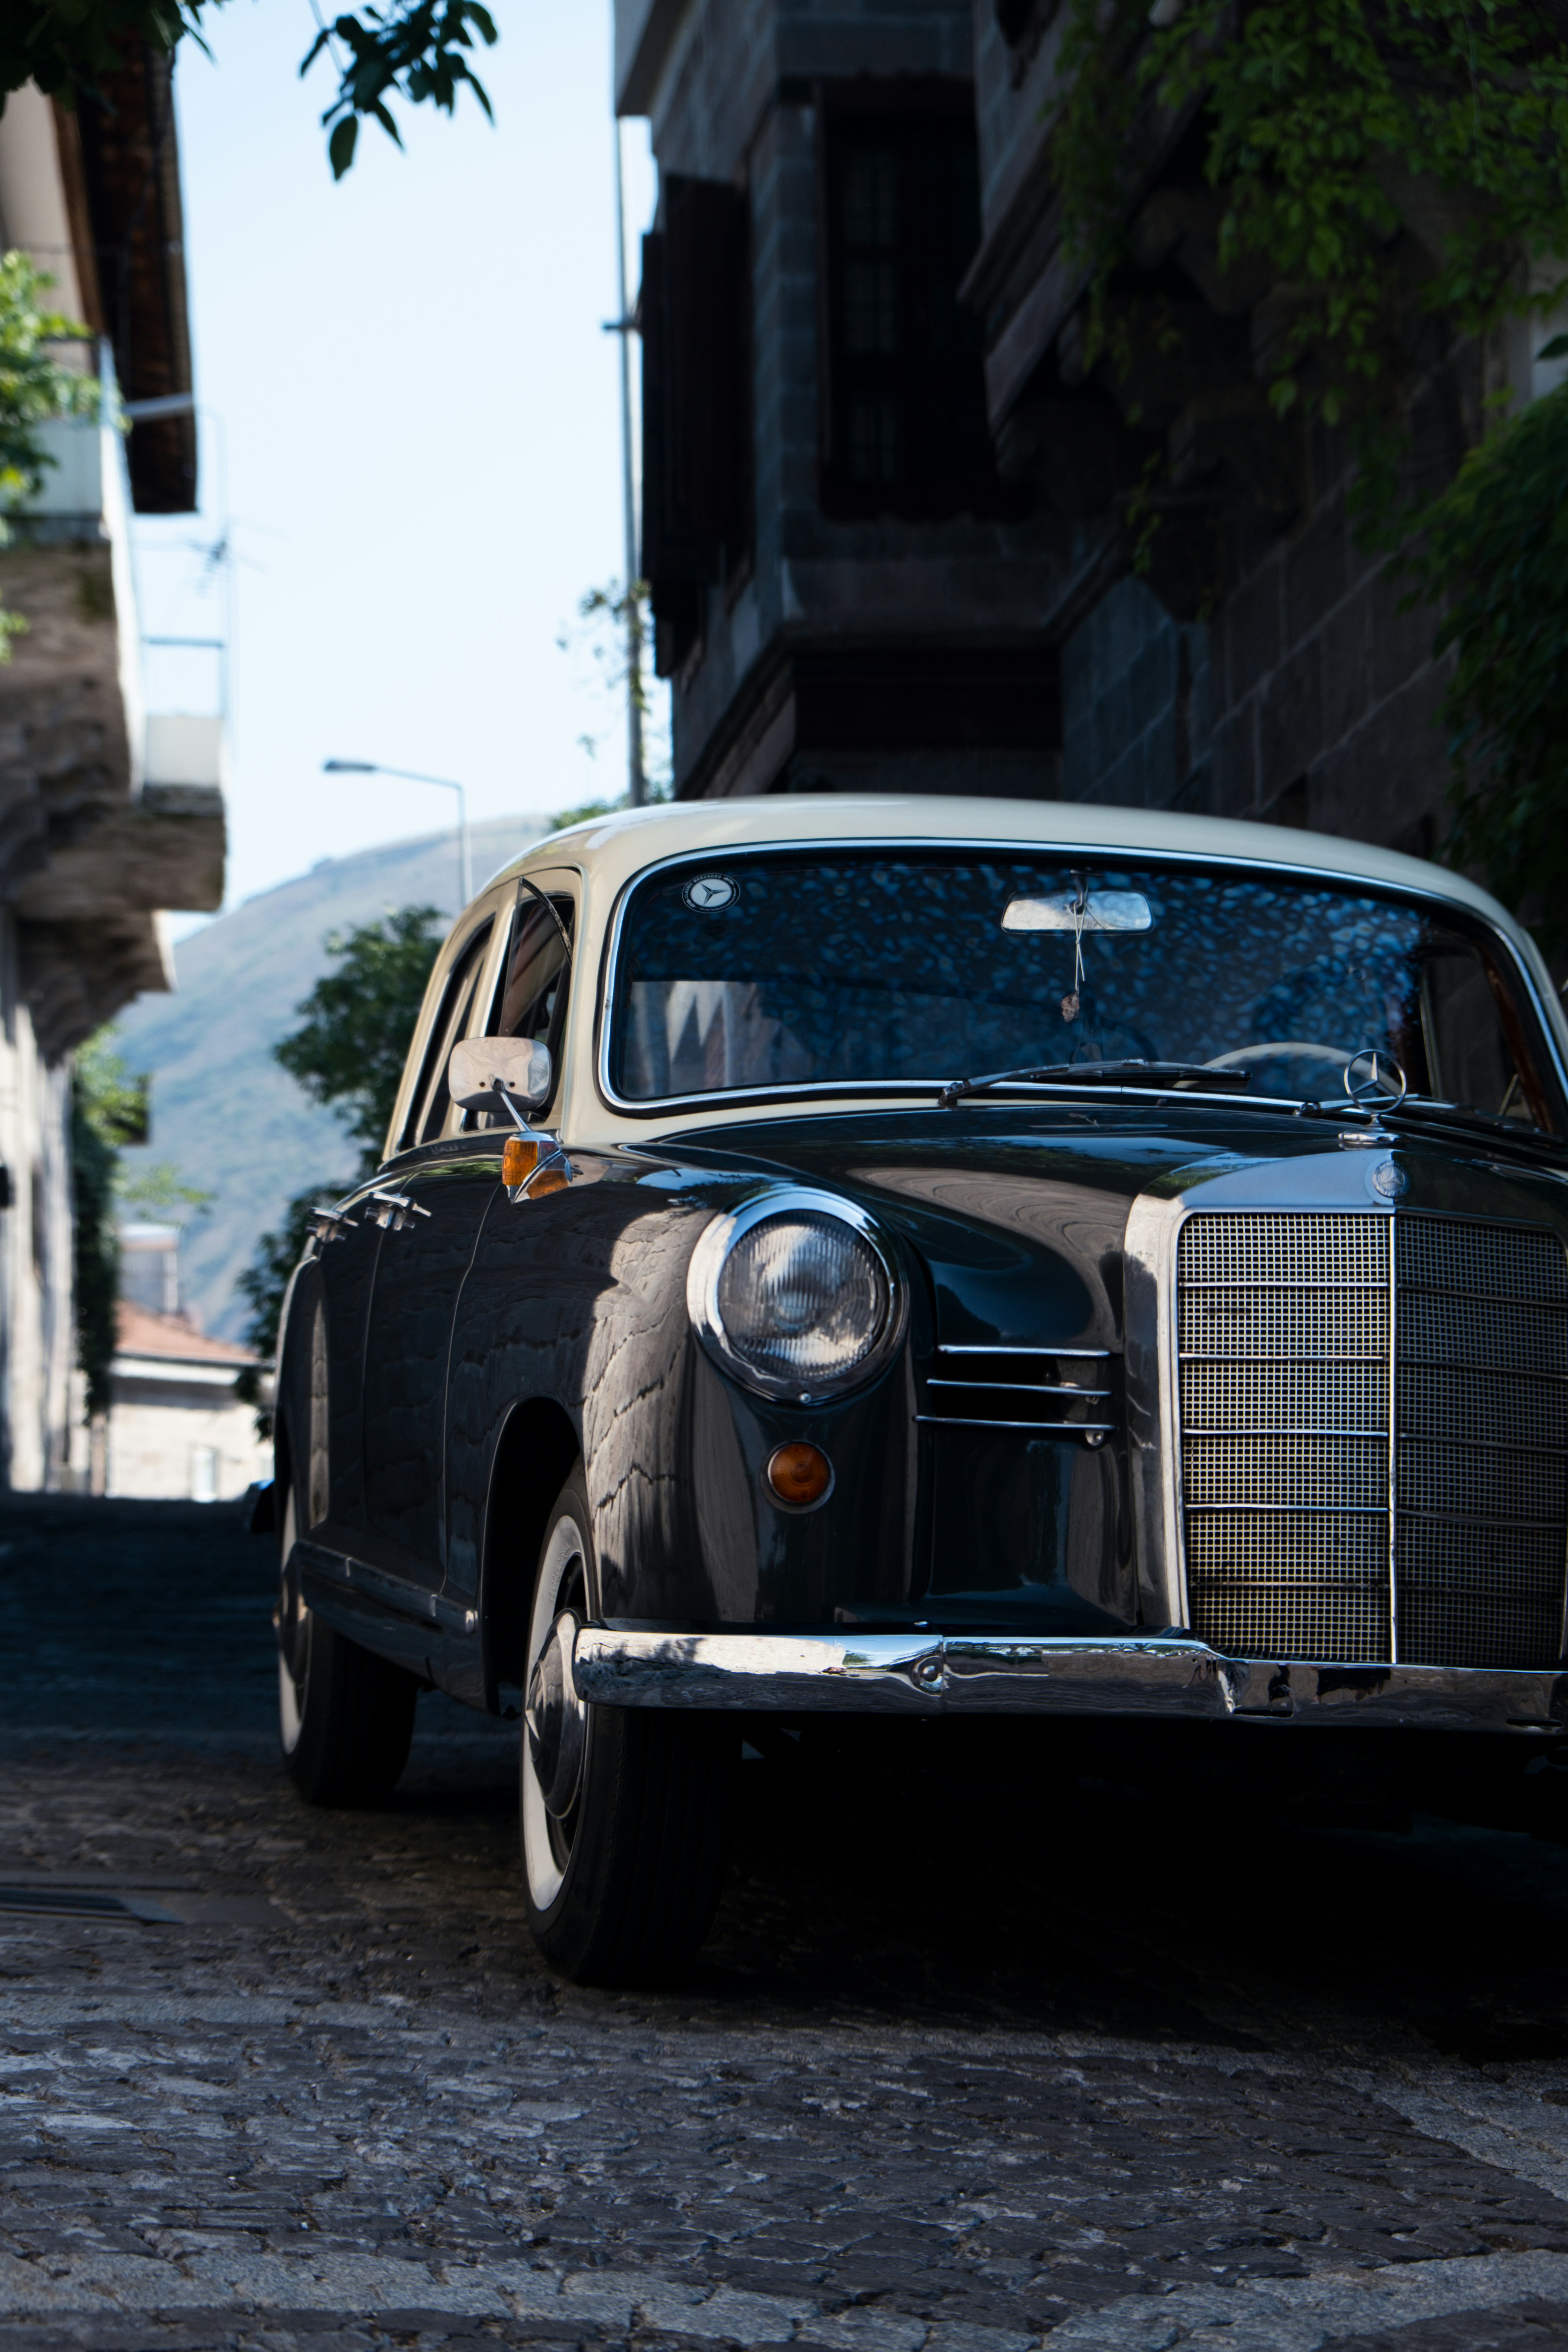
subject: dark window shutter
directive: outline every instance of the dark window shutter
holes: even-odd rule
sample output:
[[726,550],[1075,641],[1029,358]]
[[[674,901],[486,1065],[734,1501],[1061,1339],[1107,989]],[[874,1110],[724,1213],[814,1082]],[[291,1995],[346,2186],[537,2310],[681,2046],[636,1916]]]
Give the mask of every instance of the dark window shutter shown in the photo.
[[744,337],[745,211],[741,193],[726,183],[678,177],[667,188],[668,320],[672,401],[670,513],[676,528],[708,579],[721,579],[742,551],[744,522],[746,393]]
[[749,552],[751,508],[747,221],[744,198],[728,184],[671,176],[664,184],[664,229],[644,239],[640,323],[643,341],[644,561],[656,623],[656,668],[666,676],[679,666],[698,632],[702,590],[729,577]]

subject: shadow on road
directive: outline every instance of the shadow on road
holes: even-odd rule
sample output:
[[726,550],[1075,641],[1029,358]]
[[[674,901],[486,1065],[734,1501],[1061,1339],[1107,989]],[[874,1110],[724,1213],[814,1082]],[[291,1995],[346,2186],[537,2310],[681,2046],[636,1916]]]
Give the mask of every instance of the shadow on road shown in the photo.
[[[1396,2049],[1406,2039],[1479,2063],[1568,2055],[1568,2000],[1561,1962],[1568,1899],[1558,1775],[1493,1742],[1396,1744],[1274,1726],[1203,1727],[1154,1738],[1136,1727],[825,1723],[740,1766],[731,1881],[697,1981],[653,2004],[726,2018],[811,2016],[1037,2029],[1260,2048]],[[514,1732],[426,1695],[408,1773],[393,1804],[377,1815],[313,1815],[296,1797],[275,1755],[271,1542],[248,1535],[235,1507],[14,1497],[0,1505],[0,1637],[7,1662],[2,1753],[58,1790],[82,1858],[121,1852],[160,1806],[199,1826],[185,1841],[216,1885],[260,1885],[285,1913],[326,1920],[357,1968],[393,1980],[462,1964],[499,2000],[555,1998],[522,1927],[515,1870]],[[122,1843],[95,1843],[84,1786],[97,1778]]]

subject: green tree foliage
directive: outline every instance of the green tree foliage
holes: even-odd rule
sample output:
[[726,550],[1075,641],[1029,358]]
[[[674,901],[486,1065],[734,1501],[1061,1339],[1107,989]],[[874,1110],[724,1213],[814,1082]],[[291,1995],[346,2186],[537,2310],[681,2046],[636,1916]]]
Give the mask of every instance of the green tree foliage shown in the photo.
[[[345,933],[330,934],[325,944],[334,964],[296,1008],[301,1024],[274,1047],[275,1057],[316,1102],[337,1108],[359,1149],[361,1174],[379,1165],[410,1040],[440,942],[439,916],[429,907],[408,907]],[[345,1190],[344,1179],[327,1179],[294,1196],[277,1228],[264,1234],[237,1285],[251,1310],[244,1337],[265,1358],[273,1355],[287,1283],[304,1248],[311,1208]],[[244,1391],[255,1398],[254,1381]]]
[[409,1041],[439,945],[439,916],[429,907],[408,907],[347,932],[330,934],[325,944],[336,968],[323,976],[297,1008],[301,1025],[274,1047],[275,1058],[316,1102],[340,1108],[366,1170],[379,1164]]
[[[37,427],[51,418],[66,415],[92,415],[99,410],[97,380],[64,367],[47,348],[52,343],[86,338],[89,329],[41,306],[40,299],[56,281],[36,268],[26,254],[12,250],[0,256],[0,547],[8,538],[3,509],[14,509],[37,493],[52,461],[39,442]],[[9,658],[11,640],[26,626],[21,616],[0,608],[0,662]]]
[[78,1360],[85,1375],[87,1412],[89,1418],[108,1410],[110,1395],[110,1364],[115,1349],[119,1262],[113,1203],[116,1150],[97,1126],[79,1077],[72,1097],[70,1146],[74,1202],[74,1285]]
[[1144,0],[1075,0],[1062,64],[1072,83],[1054,146],[1068,246],[1090,265],[1100,291],[1125,250],[1125,213],[1137,169],[1140,126],[1197,103],[1205,111],[1207,178],[1223,201],[1218,246],[1223,266],[1262,256],[1284,294],[1289,322],[1272,356],[1271,398],[1281,415],[1301,401],[1327,417],[1385,418],[1398,390],[1400,316],[1412,293],[1391,248],[1404,216],[1419,216],[1427,266],[1414,296],[1419,310],[1447,314],[1465,333],[1480,332],[1508,314],[1548,308],[1559,296],[1568,248],[1568,40],[1540,0],[1275,0],[1237,8],[1233,0],[1188,0],[1173,23],[1147,37]]
[[395,93],[414,103],[430,102],[451,116],[462,85],[470,87],[488,119],[494,120],[488,94],[468,61],[477,35],[489,47],[497,37],[493,19],[479,0],[403,0],[401,6],[338,15],[329,28],[324,26],[300,66],[304,74],[323,48],[331,51],[334,37],[347,52],[347,61],[340,64],[339,92],[321,119],[330,127],[328,156],[335,177],[341,179],[353,163],[361,119],[372,115],[399,147],[402,139],[385,100]]
[[115,1349],[119,1266],[116,1224],[116,1182],[121,1145],[144,1139],[147,1130],[147,1081],[132,1076],[114,1047],[111,1031],[100,1031],[79,1050],[74,1071],[70,1140],[75,1216],[75,1283],[78,1359],[85,1376],[89,1417],[108,1410],[110,1391],[110,1364]]
[[[660,716],[650,686],[647,659],[652,645],[651,592],[647,583],[638,580],[628,588],[617,581],[587,590],[579,600],[575,619],[557,633],[557,648],[577,661],[584,686],[605,713],[601,725],[578,736],[578,746],[594,761],[609,740],[624,740],[628,700],[634,700],[640,719],[646,799],[649,803],[667,801],[672,797],[672,760],[668,715]],[[625,799],[595,796],[552,818],[553,830],[625,807]]]
[[155,1217],[205,1210],[212,1195],[184,1181],[170,1162],[156,1162],[130,1175],[121,1156],[122,1146],[145,1144],[149,1132],[150,1079],[130,1070],[116,1047],[116,1032],[110,1027],[99,1031],[78,1050],[74,1066],[70,1142],[75,1215],[75,1282],[78,1358],[86,1377],[88,1416],[107,1410],[110,1400],[110,1371],[115,1347],[119,1273],[118,1220],[127,1209]]
[[1548,952],[1568,950],[1568,384],[1492,431],[1466,458],[1452,486],[1427,506],[1407,564],[1423,593],[1444,604],[1435,650],[1456,655],[1444,707],[1454,765],[1456,824],[1447,849],[1451,862],[1478,870],[1504,902],[1527,914]]
[[[394,95],[453,112],[458,92],[466,82],[489,117],[491,111],[487,93],[468,62],[477,38],[490,47],[497,38],[493,19],[479,0],[394,0],[384,9],[372,5],[342,13],[323,27],[300,66],[303,74],[324,47],[339,75],[338,89],[321,121],[330,126],[329,156],[336,178],[352,164],[361,119],[372,115],[398,144],[402,142],[386,100]],[[223,0],[22,0],[0,12],[0,97],[31,81],[68,106],[96,90],[100,78],[128,63],[144,47],[172,53],[184,37],[201,39],[203,15]]]

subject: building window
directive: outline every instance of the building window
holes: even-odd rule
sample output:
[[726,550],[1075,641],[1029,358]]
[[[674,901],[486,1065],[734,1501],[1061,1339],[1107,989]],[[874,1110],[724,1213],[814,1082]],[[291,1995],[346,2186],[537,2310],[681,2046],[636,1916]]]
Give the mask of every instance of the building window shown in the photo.
[[821,488],[825,510],[838,517],[886,513],[932,519],[965,511],[993,514],[1017,510],[1018,499],[995,476],[985,411],[980,320],[959,300],[959,287],[981,240],[978,166],[972,90],[967,83],[915,83],[826,85],[822,90],[824,358]]
[[190,1497],[194,1502],[209,1503],[216,1500],[218,1460],[216,1449],[210,1446],[197,1445],[191,1448]]

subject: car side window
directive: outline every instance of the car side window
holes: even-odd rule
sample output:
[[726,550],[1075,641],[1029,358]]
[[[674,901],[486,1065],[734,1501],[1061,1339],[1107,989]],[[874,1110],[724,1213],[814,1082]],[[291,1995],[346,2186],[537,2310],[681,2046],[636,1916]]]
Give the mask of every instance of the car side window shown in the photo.
[[421,1073],[397,1146],[400,1150],[437,1139],[441,1131],[450,1101],[447,1083],[447,1066],[452,1045],[469,1032],[469,1020],[493,925],[493,918],[479,925],[468,940],[451,968],[432,1029]]
[[[574,910],[570,897],[552,894],[549,910],[537,898],[522,896],[513,914],[511,937],[484,1034],[536,1038],[546,1043],[557,1063],[563,1033],[571,964],[562,927],[571,938]],[[510,1126],[504,1115],[469,1114],[464,1123],[466,1127]]]

